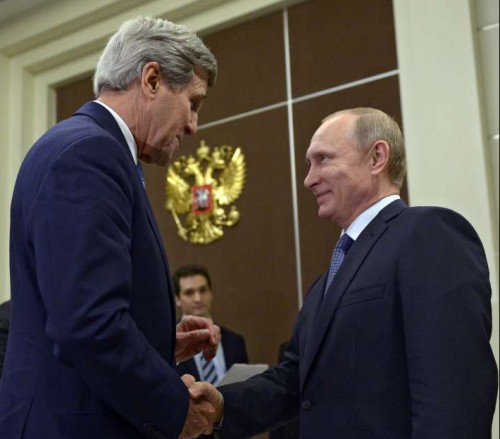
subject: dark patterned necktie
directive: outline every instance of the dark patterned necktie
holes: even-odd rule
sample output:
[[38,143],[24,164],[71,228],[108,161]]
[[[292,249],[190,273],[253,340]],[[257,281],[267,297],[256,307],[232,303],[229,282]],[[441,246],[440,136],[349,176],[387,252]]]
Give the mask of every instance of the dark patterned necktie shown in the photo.
[[202,377],[203,381],[209,382],[209,383],[213,385],[217,382],[218,378],[217,372],[213,360],[206,360],[202,354],[200,361],[201,359]]
[[334,277],[341,265],[347,252],[354,241],[351,237],[344,233],[337,243],[335,247],[333,252],[329,270],[325,290],[325,294],[329,287]]

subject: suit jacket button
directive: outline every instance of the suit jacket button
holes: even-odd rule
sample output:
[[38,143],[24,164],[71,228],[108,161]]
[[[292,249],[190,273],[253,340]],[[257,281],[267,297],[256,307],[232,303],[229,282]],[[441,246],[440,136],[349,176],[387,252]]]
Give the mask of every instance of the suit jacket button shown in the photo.
[[311,402],[308,400],[306,400],[302,402],[302,408],[305,410],[309,410],[311,406]]

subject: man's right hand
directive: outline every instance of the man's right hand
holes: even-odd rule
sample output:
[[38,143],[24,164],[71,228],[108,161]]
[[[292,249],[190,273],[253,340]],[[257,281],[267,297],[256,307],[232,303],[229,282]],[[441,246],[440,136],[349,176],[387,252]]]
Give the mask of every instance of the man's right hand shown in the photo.
[[223,416],[224,400],[222,394],[212,385],[206,382],[196,382],[191,386],[189,388],[189,392],[192,400],[206,400],[213,406],[215,411],[214,418],[214,423],[220,423]]
[[184,375],[181,379],[190,390],[190,401],[187,415],[184,427],[178,439],[190,439],[195,438],[202,434],[211,434],[215,423],[219,421],[222,415],[222,397],[218,391],[214,387],[207,383],[195,382],[195,378],[190,375]]

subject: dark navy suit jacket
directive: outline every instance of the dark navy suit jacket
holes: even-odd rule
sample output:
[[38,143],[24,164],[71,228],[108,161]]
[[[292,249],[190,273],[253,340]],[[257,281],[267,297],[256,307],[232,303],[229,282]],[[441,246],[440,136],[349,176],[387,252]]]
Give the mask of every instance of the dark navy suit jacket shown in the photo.
[[[244,338],[240,335],[224,327],[220,326],[221,332],[221,342],[223,349],[225,362],[227,371],[234,363],[248,363],[248,357]],[[179,363],[177,367],[179,375],[190,374],[198,381],[201,379],[194,359],[192,359]]]
[[401,201],[395,201],[381,211],[354,242],[324,298],[325,276],[320,277],[311,287],[295,325],[285,362],[245,382],[221,388],[225,401],[224,425],[220,437],[224,439],[247,437],[283,424],[293,418],[300,417],[300,439],[489,439],[497,389],[497,369],[489,342],[491,331],[491,312],[489,275],[484,251],[476,232],[463,217],[447,209],[426,207],[409,208]]
[[92,102],[85,105],[70,118],[49,130],[29,151],[20,169],[14,191],[11,209],[11,254],[12,310],[9,341],[0,392],[0,437],[7,439],[134,439],[154,438],[177,439],[183,425],[189,401],[188,393],[175,368],[175,310],[167,261],[154,217],[129,149],[117,124],[109,112],[99,104]]

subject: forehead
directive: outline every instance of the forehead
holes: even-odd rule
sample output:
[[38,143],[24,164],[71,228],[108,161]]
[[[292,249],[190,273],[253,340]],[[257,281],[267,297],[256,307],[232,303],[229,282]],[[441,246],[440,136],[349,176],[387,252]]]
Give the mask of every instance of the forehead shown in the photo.
[[342,145],[349,136],[354,119],[352,115],[346,114],[341,114],[343,115],[334,116],[324,121],[314,134],[312,138],[306,154],[306,159],[316,154],[320,154],[326,150],[331,150]]
[[190,288],[195,288],[200,287],[208,284],[206,279],[203,275],[199,274],[198,274],[190,276],[182,277],[179,280],[179,284],[182,290]]

